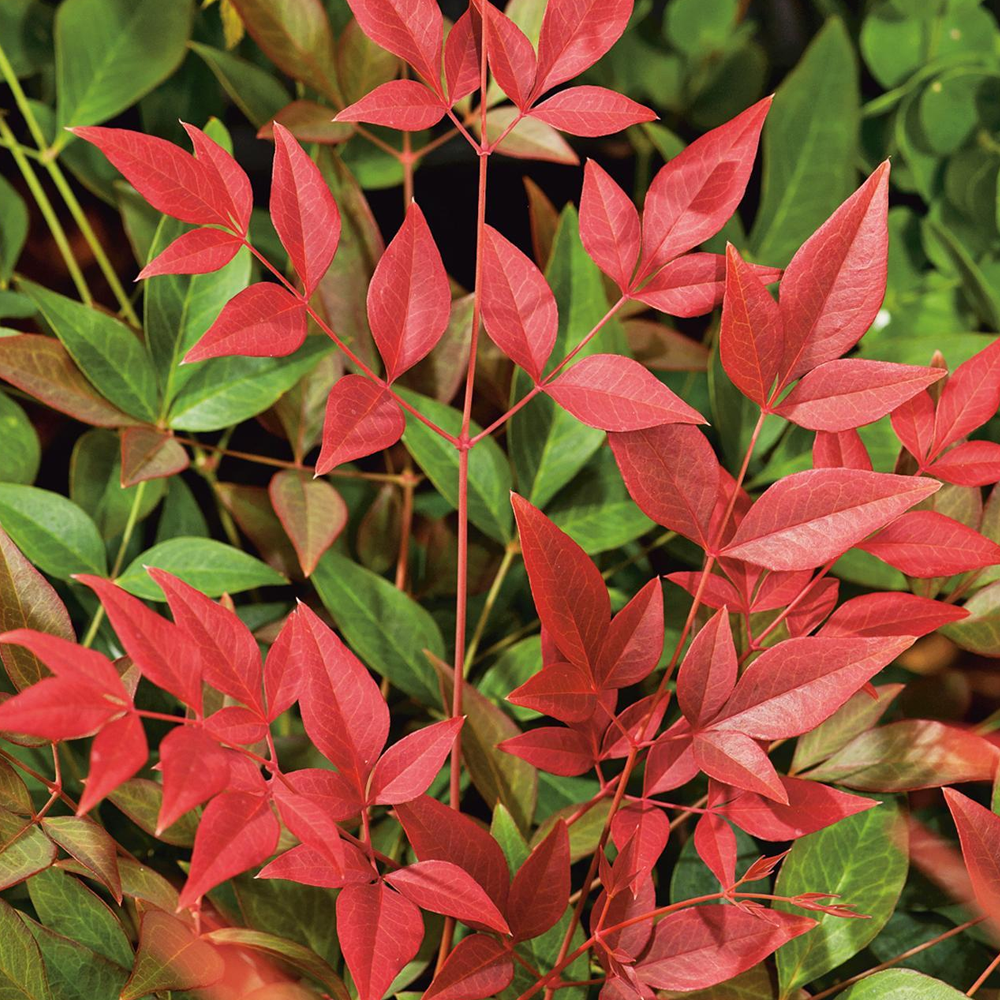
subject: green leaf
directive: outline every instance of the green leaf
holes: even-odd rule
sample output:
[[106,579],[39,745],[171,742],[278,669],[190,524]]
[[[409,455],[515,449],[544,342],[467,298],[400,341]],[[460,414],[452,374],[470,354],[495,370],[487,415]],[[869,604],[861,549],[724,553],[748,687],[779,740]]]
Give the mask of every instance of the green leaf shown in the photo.
[[491,834],[501,847],[503,851],[511,872],[516,872],[531,853],[528,845],[511,814],[503,804],[499,803],[493,811],[490,830]]
[[698,56],[722,49],[736,26],[737,0],[674,0],[667,8],[664,20],[664,32],[676,49],[688,55]]
[[44,818],[41,822],[42,828],[51,840],[84,866],[100,881],[106,886],[120,904],[122,896],[121,879],[118,866],[116,842],[107,831],[90,818],[70,815]]
[[962,1000],[965,994],[937,980],[910,969],[889,969],[875,974],[854,985],[841,995],[843,1000]]
[[40,949],[53,993],[57,1000],[101,1000],[117,997],[128,975],[126,970],[78,943],[43,926],[22,913],[20,917]]
[[678,992],[666,991],[657,991],[658,1000],[774,1000],[774,987],[768,967],[763,963],[719,985],[703,990]]
[[[108,430],[94,429],[86,432],[78,438],[71,457],[69,479],[70,498],[90,516],[105,539],[112,539],[124,530],[131,514],[139,485],[126,488],[121,487],[121,451],[119,437]],[[145,483],[139,505],[138,517],[141,521],[152,512],[165,492],[165,480],[155,479]]]
[[978,591],[964,605],[970,616],[940,629],[943,633],[964,649],[979,655],[994,657],[1000,656],[1000,581]]
[[66,0],[58,8],[55,21],[55,54],[58,122],[63,126],[94,125],[113,117],[134,103],[172,73],[183,59],[191,26],[192,5],[188,0]]
[[4,760],[0,759],[0,807],[19,816],[30,816],[33,812],[31,797],[24,782],[16,770]]
[[213,984],[221,978],[225,970],[225,963],[219,951],[200,939],[192,926],[174,915],[154,909],[143,911],[140,920],[140,940],[134,968],[120,995],[120,1000],[136,1000],[151,993],[192,990]]
[[225,593],[233,594],[263,586],[284,585],[287,580],[260,560],[231,546],[211,539],[178,537],[155,545],[138,556],[118,579],[118,584],[131,593],[146,600],[164,601],[165,597],[161,589],[148,575],[146,567],[151,566],[168,571],[214,599]]
[[32,903],[41,921],[55,931],[91,949],[122,968],[132,968],[133,952],[127,936],[118,918],[104,902],[80,880],[56,868],[52,868],[33,877],[27,884]]
[[20,78],[36,73],[51,61],[51,36],[52,8],[38,0],[6,0],[0,7],[0,36],[3,40],[4,49],[15,75]]
[[269,407],[285,392],[316,365],[319,359],[334,349],[327,337],[311,336],[295,354],[282,358],[221,358],[199,363],[196,370],[177,395],[170,409],[169,424],[172,428],[188,431],[209,431],[231,426],[256,415]]
[[[838,903],[850,905],[870,919],[848,919],[817,913],[818,927],[782,947],[777,954],[779,981],[784,995],[836,967],[860,951],[880,932],[893,912],[907,875],[906,828],[898,805],[890,799],[879,806],[847,818],[827,828],[797,840],[783,864],[775,888],[776,895],[793,896],[806,892],[837,893]],[[778,903],[777,908],[793,912],[802,912],[789,905]]]
[[860,37],[860,48],[869,70],[883,87],[890,88],[902,83],[923,64],[926,27],[916,18],[900,16],[889,4],[882,4],[873,8],[863,22]]
[[540,670],[542,660],[540,635],[534,635],[521,640],[507,649],[488,669],[476,685],[479,692],[497,704],[503,704],[506,711],[516,719],[523,722],[542,717],[540,713],[528,708],[506,703],[506,696]]
[[192,41],[188,46],[202,58],[228,96],[246,116],[255,127],[259,128],[272,120],[277,113],[288,103],[290,98],[286,89],[273,75],[257,65],[230,52]]
[[[508,432],[518,491],[537,506],[543,507],[583,468],[605,439],[605,433],[583,424],[544,395],[539,395],[515,415],[509,423]],[[605,315],[608,305],[601,273],[586,253],[580,241],[576,209],[569,205],[561,215],[546,273],[559,308],[559,329],[550,367],[554,367]],[[630,354],[620,325],[613,318],[577,357],[583,357],[596,353]],[[522,397],[530,387],[530,380],[524,372],[516,371],[512,391],[512,400]]]
[[[0,176],[0,288],[4,288],[11,278],[27,236],[29,219],[26,205],[20,194],[4,177]],[[7,36],[3,36],[6,46]]]
[[30,932],[22,921],[17,911],[4,901],[0,899],[0,996],[5,1000],[53,1000],[41,953]]
[[958,275],[967,298],[974,311],[990,330],[1000,331],[1000,296],[984,275],[966,248],[951,230],[938,221],[928,218],[925,224],[929,232],[940,244]]
[[435,672],[423,653],[425,648],[440,658],[444,656],[444,643],[436,623],[427,611],[387,580],[333,551],[328,551],[321,559],[311,578],[321,599],[346,640],[366,664],[404,692],[426,705],[440,705],[440,693]]
[[18,284],[35,302],[44,318],[87,378],[108,401],[133,416],[148,422],[156,421],[158,395],[154,371],[144,346],[126,325],[106,314],[30,282],[22,281]]
[[93,521],[78,505],[56,493],[30,486],[0,483],[0,524],[27,558],[44,572],[61,579],[67,579],[78,572],[106,575],[106,559],[104,545]]
[[855,188],[859,115],[858,71],[852,42],[842,20],[831,18],[811,43],[796,68],[785,79],[777,91],[763,133],[764,165],[761,202],[750,237],[750,245],[757,260],[776,266],[784,266],[804,241]]
[[178,536],[195,537],[209,537],[208,525],[200,506],[189,487],[181,477],[175,476],[168,481],[166,497],[158,521],[155,541],[159,543]]
[[[509,466],[503,452],[492,437],[486,437],[469,452],[468,508],[470,521],[486,534],[500,542],[510,541],[513,521],[510,500],[511,483]],[[408,413],[403,440],[415,460],[431,480],[438,492],[455,508],[458,503],[458,452],[455,447]],[[462,414],[456,409],[409,390],[396,389],[403,398],[445,431],[455,436],[461,432]],[[471,436],[477,434],[481,428],[473,424],[470,428]]]
[[4,443],[0,456],[0,481],[27,484],[31,484],[37,475],[41,454],[40,445],[37,433],[21,406],[6,394],[0,391],[0,442]]
[[48,867],[55,861],[57,851],[53,843],[32,820],[14,814],[0,808],[0,844],[6,845],[0,852],[0,889],[4,889],[21,882]]

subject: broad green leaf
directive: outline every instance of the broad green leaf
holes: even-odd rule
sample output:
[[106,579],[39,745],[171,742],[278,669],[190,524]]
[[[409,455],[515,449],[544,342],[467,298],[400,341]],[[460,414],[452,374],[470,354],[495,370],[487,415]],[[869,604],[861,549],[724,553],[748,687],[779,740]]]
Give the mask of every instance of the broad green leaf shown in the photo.
[[491,834],[501,847],[503,851],[511,873],[516,872],[528,857],[530,850],[513,817],[504,805],[500,802],[493,811],[490,829]]
[[[777,953],[778,976],[784,995],[843,963],[857,953],[877,935],[892,914],[906,878],[908,866],[906,828],[897,803],[890,799],[877,807],[855,815],[796,841],[782,866],[774,891],[779,895],[793,896],[806,892],[836,893],[840,897],[836,902],[852,906],[869,919],[847,919],[817,913],[818,927],[785,945]],[[799,912],[786,904],[776,904],[779,908]]]
[[937,980],[910,969],[889,969],[875,974],[854,985],[842,994],[842,1000],[962,1000],[965,994]]
[[33,905],[41,920],[47,927],[91,949],[122,968],[132,968],[133,952],[127,936],[118,918],[103,900],[78,879],[56,868],[52,868],[33,877],[28,883],[28,889]]
[[926,225],[930,233],[944,250],[958,275],[965,293],[976,314],[990,330],[1000,331],[1000,296],[985,276],[962,242],[948,228],[938,221],[928,218]]
[[189,487],[181,477],[173,476],[168,482],[166,495],[157,525],[156,544],[178,536],[195,537],[209,537],[209,531],[206,519],[197,500]]
[[0,481],[27,484],[31,484],[36,477],[40,463],[41,451],[37,433],[21,406],[6,394],[0,391],[0,441],[2,445],[0,452]]
[[4,901],[0,899],[0,996],[5,1000],[53,1000],[41,953],[30,932],[22,921],[17,911]]
[[[544,507],[587,463],[604,441],[604,432],[583,424],[544,395],[540,395],[511,418],[507,434],[519,492],[537,506]],[[577,211],[571,205],[562,212],[545,276],[556,298],[559,312],[559,331],[549,367],[553,367],[588,334],[607,312],[608,305],[601,273],[586,253],[580,241]],[[630,354],[620,323],[612,318],[577,356],[582,357],[597,353]],[[512,400],[522,397],[531,386],[526,373],[516,371],[512,389]]]
[[32,935],[41,952],[52,991],[57,1000],[102,1000],[117,997],[128,976],[127,970],[115,964],[92,950],[65,936],[48,929],[22,913],[20,918]]
[[860,50],[871,73],[883,87],[890,88],[902,83],[923,64],[926,26],[915,18],[902,16],[887,3],[873,7],[863,23],[860,35]]
[[16,815],[0,808],[0,845],[6,845],[0,852],[0,890],[17,884],[47,868],[53,863],[56,857],[55,845],[31,819]]
[[69,815],[43,818],[41,825],[44,831],[55,843],[84,866],[111,891],[112,895],[120,902],[122,893],[121,880],[118,866],[116,842],[102,826],[89,818]]
[[191,27],[192,6],[189,0],[65,0],[58,9],[55,21],[55,43],[57,110],[59,124],[63,126],[95,125],[113,117],[135,102],[173,72],[183,59]]
[[858,69],[851,39],[842,21],[832,17],[815,37],[799,63],[778,88],[762,134],[764,166],[761,201],[749,241],[757,260],[776,266],[784,266],[803,242],[855,188],[859,113]]
[[155,422],[158,408],[158,397],[155,374],[145,347],[128,327],[111,316],[27,281],[20,281],[20,288],[32,298],[47,322],[89,381],[107,400],[127,413],[144,421]]
[[331,351],[333,346],[326,337],[308,337],[302,347],[292,355],[282,358],[252,358],[236,357],[215,359],[197,364],[197,369],[179,392],[171,406],[168,423],[172,428],[187,431],[211,431],[230,426],[254,416],[266,409],[316,365],[318,359]]
[[188,45],[207,65],[225,92],[256,128],[266,124],[289,102],[289,94],[283,85],[269,72],[257,65],[230,52],[193,41]]
[[[126,488],[121,487],[121,450],[118,435],[106,430],[94,429],[84,433],[77,441],[71,457],[69,477],[69,497],[90,516],[105,539],[114,538],[124,530],[136,501],[139,485]],[[152,512],[165,492],[166,484],[164,479],[154,479],[145,483],[139,500],[138,519],[144,519]]]
[[667,991],[657,991],[658,1000],[774,1000],[775,994],[771,974],[765,964],[761,963],[753,968],[723,983],[705,990],[677,992]]
[[333,551],[328,551],[321,559],[311,578],[321,599],[346,640],[366,664],[401,690],[426,705],[440,705],[440,691],[435,672],[423,653],[425,648],[440,658],[444,656],[444,643],[436,623],[427,611],[387,580]]
[[131,593],[146,600],[165,601],[162,589],[149,577],[145,567],[151,566],[168,571],[214,599],[225,593],[233,594],[263,586],[282,585],[288,582],[282,576],[258,559],[234,547],[211,539],[178,537],[155,545],[138,556],[116,581]]
[[[4,177],[0,176],[0,288],[4,288],[11,278],[27,236],[29,219],[27,208],[23,199],[17,191]],[[8,36],[3,36],[5,44]]]
[[[510,499],[511,482],[509,467],[505,455],[492,437],[486,437],[469,452],[468,508],[470,521],[495,540],[505,542],[511,539],[513,521]],[[416,461],[431,480],[437,490],[455,508],[458,503],[458,452],[455,447],[408,413],[403,440]],[[461,429],[462,415],[458,410],[409,390],[397,390],[404,399],[448,433],[457,436]],[[469,431],[474,436],[482,429],[473,424]]]
[[106,574],[105,549],[97,528],[89,516],[75,503],[56,493],[30,486],[0,483],[0,525],[29,560],[44,572],[61,579],[67,579],[76,573]]
[[969,617],[942,628],[942,632],[964,649],[982,656],[1000,657],[1000,581],[977,592],[963,605],[969,613]]
[[36,73],[51,61],[51,39],[52,9],[40,0],[6,0],[0,7],[0,36],[3,40],[4,49],[15,75],[20,78]]
[[735,27],[738,4],[735,0],[675,0],[667,6],[664,21],[664,31],[675,48],[688,55],[695,56],[711,53],[723,49]]

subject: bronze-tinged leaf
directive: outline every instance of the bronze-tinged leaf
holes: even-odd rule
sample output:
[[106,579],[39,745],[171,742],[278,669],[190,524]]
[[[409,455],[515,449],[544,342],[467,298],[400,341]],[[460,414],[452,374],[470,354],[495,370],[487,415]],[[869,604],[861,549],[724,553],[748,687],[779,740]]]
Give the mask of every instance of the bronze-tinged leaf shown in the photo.
[[137,426],[123,429],[121,433],[121,487],[127,488],[147,480],[172,476],[185,470],[190,464],[189,456],[181,444],[171,435],[151,427]]
[[338,492],[325,480],[313,478],[306,473],[293,470],[283,470],[275,474],[270,483],[269,493],[273,507],[296,551],[303,574],[308,577],[315,568],[321,556],[334,542],[347,523],[348,512],[346,504]]
[[0,886],[0,890],[13,886],[49,867],[55,860],[57,854],[55,845],[31,819],[19,816],[0,808]]
[[45,817],[41,823],[43,831],[60,847],[83,866],[110,891],[120,905],[122,899],[122,884],[118,866],[116,843],[105,829],[86,816]]
[[218,483],[217,488],[219,497],[240,528],[256,548],[266,563],[284,576],[293,578],[299,575],[299,564],[294,548],[274,511],[267,488],[228,483]]

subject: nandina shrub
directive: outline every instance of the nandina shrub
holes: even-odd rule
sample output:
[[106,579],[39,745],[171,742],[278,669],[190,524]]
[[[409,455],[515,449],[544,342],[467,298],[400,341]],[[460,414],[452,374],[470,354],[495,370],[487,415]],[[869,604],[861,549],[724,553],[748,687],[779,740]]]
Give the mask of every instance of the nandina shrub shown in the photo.
[[[112,566],[78,506],[46,508],[31,487],[0,488],[4,661],[15,693],[0,705],[0,877],[11,901],[0,903],[0,972],[16,995],[138,998],[167,992],[221,998],[380,997],[409,988],[442,1000],[546,996],[819,998],[846,987],[854,998],[959,996],[947,983],[897,966],[951,939],[976,966],[939,971],[978,990],[994,966],[985,947],[1000,915],[1000,819],[965,793],[944,788],[966,865],[919,810],[939,798],[905,794],[959,784],[980,799],[995,775],[998,749],[983,733],[897,710],[908,674],[895,662],[921,638],[970,617],[962,602],[988,593],[1000,549],[965,516],[1000,477],[1000,445],[969,439],[1000,406],[1000,348],[994,343],[952,371],[848,356],[875,320],[886,290],[889,163],[881,164],[782,268],[697,249],[725,226],[745,193],[770,98],[696,140],[655,175],[640,212],[599,163],[587,161],[578,207],[538,249],[551,259],[546,273],[486,219],[490,158],[523,121],[596,137],[651,119],[653,113],[618,93],[587,84],[554,90],[599,60],[626,27],[631,2],[548,0],[536,48],[499,9],[475,1],[443,40],[442,18],[432,1],[351,0],[359,29],[411,68],[340,111],[337,120],[418,132],[447,118],[478,156],[475,289],[460,310],[427,220],[415,201],[374,267],[365,300],[373,352],[344,336],[317,292],[343,242],[341,211],[328,179],[288,128],[275,121],[270,216],[288,266],[249,236],[253,199],[247,174],[208,132],[185,124],[194,152],[130,129],[76,127],[166,219],[151,242],[145,336],[42,287],[21,283],[59,340],[32,333],[11,337],[3,374],[26,393],[97,426],[121,427],[121,483],[136,487]],[[329,357],[332,346],[347,369],[331,385],[299,386],[270,417],[297,430],[267,496],[293,549],[301,599],[271,615],[264,600],[233,601],[226,593],[283,585],[275,568],[192,534],[190,505],[161,516],[159,542],[124,565],[148,488],[198,462],[230,449],[174,433],[216,430],[202,403],[233,358]],[[456,509],[453,609],[410,591],[410,528],[402,535],[394,585],[333,547],[351,514],[337,488],[366,477],[403,487],[406,506],[433,492]],[[628,354],[617,319],[647,308],[687,319],[721,307],[713,388],[754,413],[746,440],[709,439],[704,415]],[[544,510],[593,455],[597,498],[583,514],[630,543],[655,523],[668,531],[627,565],[670,543],[676,569],[611,586],[597,529]],[[239,255],[257,260],[260,279],[238,290],[194,341],[156,326],[158,280],[220,273]],[[929,897],[934,883],[971,909],[944,929],[897,928],[893,959],[853,963],[891,924],[911,860]],[[538,625],[488,676],[477,671],[481,637],[521,559]],[[458,410],[413,391],[400,380],[437,350],[452,365],[456,340],[468,345]],[[811,468],[786,472],[762,489],[747,477],[756,459],[788,425],[813,435]],[[483,428],[473,422],[481,353],[517,366],[508,407]],[[584,251],[608,280],[590,285],[599,302],[561,312],[551,284],[579,280]],[[887,418],[898,439],[894,472],[877,472],[859,428]],[[401,440],[424,476],[373,473],[363,461]],[[274,556],[274,524],[243,495],[241,527]],[[489,98],[467,113],[459,104],[493,80],[512,103],[490,122]],[[854,564],[882,565],[894,590],[859,589]],[[469,578],[500,547],[492,586]],[[318,398],[325,411],[318,458],[309,457]],[[274,378],[274,367],[235,368],[248,380]],[[450,649],[428,607],[455,626]],[[366,545],[389,521],[366,515]],[[294,908],[316,910],[307,935]],[[90,740],[85,776],[75,748]],[[276,888],[251,892],[248,874]],[[717,452],[739,453],[730,473]]]

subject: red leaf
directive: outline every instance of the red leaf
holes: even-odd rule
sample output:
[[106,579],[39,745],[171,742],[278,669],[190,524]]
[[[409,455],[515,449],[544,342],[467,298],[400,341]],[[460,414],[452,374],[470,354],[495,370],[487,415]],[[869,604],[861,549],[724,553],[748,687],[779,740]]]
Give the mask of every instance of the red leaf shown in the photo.
[[[736,883],[737,844],[735,835],[727,820],[715,813],[707,812],[701,815],[696,825],[693,838],[696,852],[725,890]],[[771,801],[766,798],[761,801]]]
[[968,612],[963,608],[907,593],[875,593],[860,596],[847,601],[834,611],[821,630],[820,636],[893,636],[904,635],[919,637],[927,634],[946,624],[968,617]]
[[198,128],[185,122],[181,122],[192,143],[195,157],[219,183],[227,198],[226,208],[238,234],[246,236],[253,208],[253,192],[248,176],[232,155]]
[[0,644],[16,645],[34,654],[56,676],[90,685],[120,701],[120,708],[130,701],[118,672],[108,658],[102,654],[61,636],[26,628],[19,628],[0,634]]
[[490,225],[484,230],[482,273],[482,308],[483,322],[491,338],[503,352],[537,381],[552,351],[558,331],[558,315],[555,299],[545,279],[533,262]]
[[78,137],[96,146],[150,204],[159,211],[189,223],[231,226],[230,211],[231,200],[218,175],[210,166],[166,140],[127,129],[99,127],[79,127],[70,130]]
[[855,429],[838,432],[818,431],[814,441],[812,456],[814,468],[845,468],[872,471],[872,463],[866,447]]
[[621,131],[633,125],[654,120],[658,117],[652,110],[612,90],[592,85],[581,85],[562,90],[529,111],[530,116],[539,119],[556,128],[574,135],[593,137],[606,135]]
[[517,523],[523,556],[539,618],[564,656],[576,666],[589,669],[595,662],[610,621],[610,602],[606,586],[598,569],[576,542],[558,528],[539,510],[522,497],[512,493],[512,503]]
[[341,223],[338,207],[318,167],[284,125],[274,122],[275,146],[270,203],[272,221],[292,264],[303,283],[306,298],[311,296],[331,263],[339,242]]
[[405,429],[405,416],[389,390],[385,387],[362,376],[349,374],[342,377],[331,391],[327,401],[321,452],[316,464],[316,475],[323,475],[340,465],[388,447],[398,441]]
[[774,570],[796,570],[813,568],[833,559],[935,492],[939,487],[935,481],[849,469],[819,469],[792,474],[769,488],[753,506],[724,550],[723,554]]
[[299,604],[299,625],[294,634],[303,658],[304,688],[300,697],[300,705],[307,734],[320,752],[342,770],[351,773],[360,789],[383,748],[389,731],[389,711],[377,684],[363,665],[329,627],[325,625],[307,605]]
[[180,725],[165,736],[159,746],[160,763],[163,776],[163,793],[156,830],[158,836],[184,814],[227,788],[230,776],[229,755],[198,726]]
[[367,307],[371,331],[385,364],[387,381],[392,382],[428,354],[440,339],[449,322],[451,298],[450,287],[438,249],[421,210],[415,203],[411,203],[404,222],[377,264],[368,290]]
[[962,364],[952,373],[944,387],[938,404],[934,434],[933,454],[937,455],[945,448],[975,430],[996,414],[1000,401],[1000,340],[997,340]]
[[725,815],[734,823],[752,836],[769,841],[789,841],[832,825],[847,817],[879,805],[877,801],[846,793],[816,782],[780,775],[780,780],[788,799],[787,805],[752,793],[739,795],[725,806]]
[[636,856],[639,874],[644,875],[649,873],[657,863],[664,850],[669,839],[670,824],[665,812],[661,809],[644,803],[629,803],[616,812],[612,821],[610,833],[617,848],[622,852],[628,842],[634,838],[637,849]]
[[540,727],[499,743],[499,748],[520,758],[540,769],[561,776],[577,776],[592,769],[597,759],[594,747],[576,730],[560,727]]
[[786,623],[790,635],[794,637],[806,635],[823,622],[835,607],[839,596],[839,580],[823,577],[814,581],[798,604],[787,616]]
[[780,306],[785,325],[784,385],[823,363],[839,357],[856,344],[871,325],[883,301],[886,281],[888,236],[886,220],[889,176],[889,164],[887,160],[861,185],[799,249],[785,271],[780,290]]
[[379,882],[372,885],[348,885],[337,897],[336,910],[339,943],[358,994],[358,1000],[380,1000],[403,967],[415,957],[423,940],[424,926],[419,909],[411,902]]
[[443,31],[443,19],[438,5],[432,0],[348,0],[351,10],[365,34],[380,46],[410,63],[424,78],[436,90],[440,85],[440,67]]
[[290,469],[277,472],[269,483],[269,495],[274,509],[295,549],[304,575],[309,576],[315,568],[320,558],[333,543],[346,525],[348,516],[347,507],[339,493],[327,481],[307,477],[302,473]]
[[[520,109],[524,110],[528,103],[536,75],[536,56],[531,42],[514,22],[487,0],[485,7],[489,14],[488,37],[488,60],[496,82],[511,101]],[[477,2],[476,7],[483,10],[482,5]]]
[[564,722],[580,722],[590,718],[593,714],[597,705],[594,683],[588,671],[572,664],[558,662],[547,665],[508,695],[507,700],[513,704],[532,709]]
[[293,611],[286,619],[268,653],[264,667],[264,681],[267,709],[267,719],[270,723],[289,708],[298,698],[305,680],[305,664],[301,654],[302,646],[295,636],[299,621],[298,613]]
[[614,432],[634,431],[669,423],[707,423],[702,415],[678,397],[641,364],[622,355],[597,354],[585,358],[568,368],[554,381],[545,385],[544,391],[578,419],[591,426]]
[[905,513],[873,537],[856,546],[895,567],[908,576],[919,578],[946,576],[983,568],[1000,563],[1000,546],[964,524],[935,511],[923,510]]
[[481,80],[481,64],[480,33],[475,29],[480,19],[472,17],[474,8],[470,7],[458,19],[454,24],[446,39],[444,49],[444,62],[448,99],[452,105],[480,87]]
[[664,733],[659,736],[651,748],[647,757],[644,778],[644,795],[649,796],[679,787],[691,780],[698,774],[699,768],[693,753],[690,724],[683,718],[678,720]]
[[89,575],[77,575],[75,579],[91,588],[98,596],[125,650],[138,670],[148,679],[196,710],[200,710],[202,699],[202,667],[200,649],[179,627],[156,614],[140,601],[109,580]]
[[241,792],[223,792],[212,800],[205,809],[198,827],[188,879],[180,895],[177,907],[184,908],[196,903],[203,895],[222,882],[262,863],[275,851],[281,828],[265,797]]
[[730,905],[711,905],[690,908],[668,915],[656,925],[651,946],[637,967],[640,981],[657,989],[690,990],[707,988],[725,981],[757,965],[785,943],[811,929],[817,922],[808,917],[772,910],[764,917]]
[[448,956],[429,987],[424,993],[424,1000],[480,1000],[500,994],[511,984],[514,972],[513,962],[505,944],[485,934],[475,934],[462,939]]
[[414,80],[393,80],[380,85],[361,99],[338,113],[335,121],[364,122],[406,131],[418,131],[435,125],[444,115],[445,108],[440,97],[423,84]]
[[274,802],[287,829],[304,844],[320,854],[338,871],[343,872],[345,865],[345,851],[335,817],[342,814],[337,810],[328,808],[329,796],[309,794],[307,790],[299,791],[300,782],[292,777],[288,784],[278,780],[273,787]]
[[0,703],[0,732],[34,736],[53,741],[78,738],[95,733],[113,717],[121,713],[123,706],[109,701],[103,691],[93,684],[63,677],[47,677]]
[[596,680],[601,687],[610,688],[626,687],[645,679],[655,667],[662,653],[664,641],[664,623],[663,592],[659,579],[654,578],[647,583],[611,621],[597,663]]
[[148,573],[164,592],[175,622],[200,650],[205,680],[218,690],[263,714],[261,655],[253,635],[233,611],[209,598],[177,577],[161,569],[150,567]]
[[224,356],[276,357],[289,355],[301,346],[306,337],[306,315],[304,303],[277,284],[270,282],[258,282],[242,290],[228,302],[212,325],[184,357],[183,364]]
[[75,811],[79,817],[91,810],[106,796],[134,775],[146,764],[148,757],[148,747],[141,720],[138,716],[131,712],[105,725],[95,738],[91,748],[89,770],[84,792]]
[[764,751],[753,739],[741,732],[711,730],[695,734],[693,742],[694,758],[701,770],[716,780],[743,790],[755,792],[778,801],[785,801],[786,795],[773,765]]
[[737,659],[727,609],[716,613],[694,638],[682,662],[677,681],[677,700],[682,712],[694,728],[702,726],[717,715],[732,693],[737,679]]
[[538,64],[533,95],[537,97],[558,84],[577,76],[592,65],[611,48],[624,31],[632,12],[633,0],[551,0],[546,5],[538,45]]
[[863,685],[913,643],[913,636],[869,637],[824,637],[792,638],[766,650],[744,671],[724,708],[711,722],[712,728],[743,733],[758,739],[780,739],[799,735],[813,728],[830,716]]
[[922,391],[892,413],[891,422],[894,431],[908,451],[922,463],[928,458],[932,447],[935,429],[935,404],[929,393]]
[[733,245],[727,244],[725,288],[719,345],[720,358],[728,376],[744,395],[763,407],[768,402],[780,367],[784,344],[783,322],[779,308],[752,265],[746,264]]
[[419,861],[438,860],[451,862],[472,876],[486,892],[502,913],[506,908],[510,879],[510,872],[503,851],[487,830],[471,818],[425,795],[408,803],[396,805],[395,812]]
[[157,275],[174,274],[201,274],[216,271],[231,261],[243,244],[241,238],[224,230],[211,228],[200,228],[185,233],[173,241],[140,271],[136,280],[146,279]]
[[643,218],[643,254],[639,274],[639,280],[646,280],[669,261],[714,235],[731,216],[742,198],[753,164],[764,119],[770,107],[771,98],[767,96],[730,121],[697,139],[659,170],[647,193]]
[[377,876],[368,858],[351,843],[346,842],[342,845],[345,852],[344,870],[338,870],[325,855],[303,844],[284,852],[258,872],[257,878],[265,879],[276,878],[326,888],[341,888],[347,885],[370,883]]
[[603,168],[588,158],[585,168],[579,215],[580,238],[587,252],[601,270],[614,280],[624,294],[629,287],[640,252],[640,225],[638,213],[632,201]]
[[[298,795],[308,797],[321,806],[327,815],[337,823],[357,819],[364,805],[363,799],[348,777],[338,772],[323,768],[306,768],[291,772],[285,775],[288,786]],[[366,862],[368,870],[372,871],[370,863]],[[350,846],[345,843],[342,847]]]
[[877,420],[894,410],[946,374],[942,369],[851,358],[825,362],[806,374],[775,409],[776,413],[807,429],[834,432],[850,430]]
[[710,547],[710,523],[719,493],[719,464],[712,446],[698,429],[685,425],[663,425],[655,428],[611,435],[609,440],[628,492],[643,512],[658,523],[691,539],[706,549]]
[[[562,820],[557,820],[552,830],[534,849],[518,870],[511,885],[507,909],[508,921],[516,941],[528,940],[539,936],[557,923],[568,906],[570,883],[569,873],[570,857],[568,829]],[[540,887],[544,887],[544,893],[539,892]]]
[[451,751],[456,737],[463,724],[464,716],[432,724],[405,737],[389,748],[376,763],[369,785],[368,800],[371,804],[397,804],[411,801],[424,793],[437,775]]
[[474,928],[491,930],[501,934],[508,934],[510,930],[502,915],[485,891],[469,874],[453,863],[439,860],[421,861],[388,874],[385,880],[407,898],[425,910],[453,917]]
[[981,909],[995,924],[1000,922],[1000,818],[996,815],[964,795],[951,788],[944,788],[944,795],[958,832],[962,853],[976,899]]
[[1000,444],[988,441],[972,441],[963,443],[948,451],[934,463],[926,467],[924,471],[937,478],[957,485],[975,487],[993,484],[1000,480]]
[[266,738],[267,726],[262,720],[262,712],[233,705],[223,708],[204,719],[204,727],[207,734],[222,743],[236,745],[251,746]]

